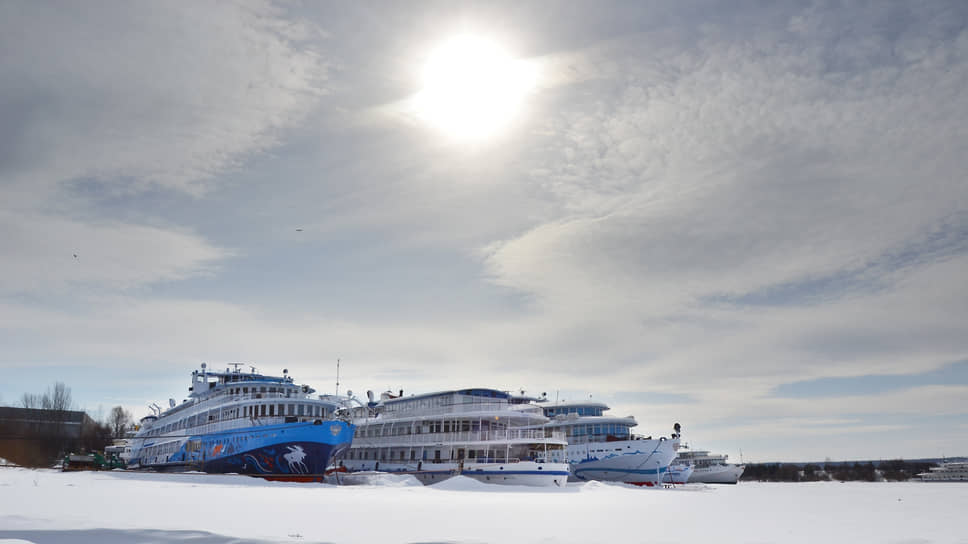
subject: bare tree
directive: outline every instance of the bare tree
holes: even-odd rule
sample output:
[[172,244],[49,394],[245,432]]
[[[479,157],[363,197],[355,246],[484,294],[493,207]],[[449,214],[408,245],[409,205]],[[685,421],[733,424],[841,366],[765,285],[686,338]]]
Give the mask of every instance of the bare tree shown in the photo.
[[125,434],[128,425],[131,421],[131,414],[121,406],[115,406],[111,411],[108,417],[108,424],[112,431],[112,436],[115,438],[123,438]]
[[21,398],[21,407],[29,409],[38,409],[42,407],[41,395],[26,393],[24,393]]
[[65,412],[71,410],[73,403],[72,398],[71,389],[61,382],[56,382],[52,388],[48,388],[47,392],[43,395],[41,403],[44,410],[51,410],[59,412]]

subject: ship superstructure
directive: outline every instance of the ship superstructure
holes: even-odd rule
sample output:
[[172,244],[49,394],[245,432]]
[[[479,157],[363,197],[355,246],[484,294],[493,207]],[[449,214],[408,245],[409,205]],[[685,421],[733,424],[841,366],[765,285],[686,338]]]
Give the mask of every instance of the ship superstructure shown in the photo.
[[357,428],[352,447],[340,460],[341,467],[351,471],[376,471],[412,474],[427,485],[460,474],[489,483],[563,487],[568,479],[568,464],[551,459],[561,459],[567,441],[562,433],[540,428],[548,420],[537,406],[512,404],[509,393],[495,389],[473,388],[407,396],[384,393],[378,402],[371,397],[365,405],[355,408],[353,421]]
[[959,461],[961,462],[944,462],[939,466],[930,468],[928,472],[919,473],[918,476],[922,481],[929,482],[939,482],[968,481],[968,462]]

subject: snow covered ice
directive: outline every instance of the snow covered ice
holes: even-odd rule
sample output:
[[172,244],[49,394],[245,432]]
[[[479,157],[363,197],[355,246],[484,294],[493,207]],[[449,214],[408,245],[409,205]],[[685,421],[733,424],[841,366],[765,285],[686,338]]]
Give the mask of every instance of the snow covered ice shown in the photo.
[[461,476],[433,486],[388,485],[342,486],[284,483],[230,475],[133,473],[120,471],[68,473],[7,467],[0,469],[0,543],[27,542],[38,544],[58,542],[96,543],[181,542],[197,544],[273,542],[663,542],[785,542],[968,543],[962,514],[968,502],[968,485],[917,483],[741,483],[735,486],[690,485],[674,489],[651,489],[593,482],[552,489],[487,485]]

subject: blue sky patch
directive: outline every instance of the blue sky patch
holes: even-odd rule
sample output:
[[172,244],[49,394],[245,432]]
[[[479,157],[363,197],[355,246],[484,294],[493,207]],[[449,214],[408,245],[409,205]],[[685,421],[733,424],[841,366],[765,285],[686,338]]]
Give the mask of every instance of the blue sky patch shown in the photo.
[[824,378],[781,384],[773,390],[773,396],[788,398],[804,398],[870,395],[928,385],[961,385],[968,384],[968,361],[960,361],[942,367],[936,370],[917,374],[871,375],[848,377]]

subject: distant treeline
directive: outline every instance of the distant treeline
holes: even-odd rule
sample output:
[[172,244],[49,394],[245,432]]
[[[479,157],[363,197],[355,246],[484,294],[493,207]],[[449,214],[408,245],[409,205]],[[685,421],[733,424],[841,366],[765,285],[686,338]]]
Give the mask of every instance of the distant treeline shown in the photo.
[[748,481],[800,482],[823,481],[905,481],[916,477],[918,473],[925,472],[936,463],[921,461],[905,461],[900,459],[887,461],[846,462],[815,464],[811,463],[769,463],[747,464],[741,479]]

